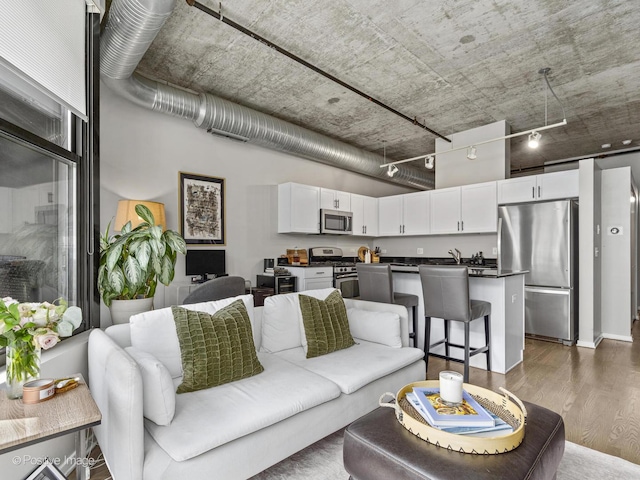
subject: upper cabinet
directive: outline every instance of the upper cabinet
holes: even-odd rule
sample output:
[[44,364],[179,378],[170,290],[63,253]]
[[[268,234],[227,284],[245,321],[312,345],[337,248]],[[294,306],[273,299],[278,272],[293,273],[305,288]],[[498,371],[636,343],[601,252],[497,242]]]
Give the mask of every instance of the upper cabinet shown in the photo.
[[386,197],[378,199],[379,217],[379,236],[422,235],[429,234],[430,220],[430,210],[429,208],[431,191],[420,192]]
[[497,215],[496,182],[481,183],[435,190],[431,191],[431,225],[430,234],[484,233],[497,231]]
[[353,214],[353,235],[374,237],[378,235],[378,199],[376,198],[355,194],[351,194],[351,210]]
[[294,183],[286,183],[278,185],[278,233],[301,233],[316,234],[320,233],[320,226],[319,221],[320,211],[320,188],[311,186]]
[[523,177],[520,177],[498,181],[498,203],[502,204],[539,201],[556,199],[573,198],[579,196],[579,171],[577,169]]
[[320,208],[325,209],[345,211],[352,211],[351,202],[351,194],[346,192],[338,191],[324,188],[320,188]]

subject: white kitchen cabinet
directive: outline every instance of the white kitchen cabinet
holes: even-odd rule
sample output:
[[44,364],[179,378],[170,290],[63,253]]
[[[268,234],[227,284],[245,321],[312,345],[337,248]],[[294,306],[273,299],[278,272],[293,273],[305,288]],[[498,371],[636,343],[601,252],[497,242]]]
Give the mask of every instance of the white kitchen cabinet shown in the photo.
[[296,291],[303,291],[316,289],[329,288],[333,287],[333,266],[307,267],[293,267],[289,266],[287,267],[291,274],[297,278],[296,285]]
[[278,233],[299,233],[316,234],[320,233],[320,188],[311,186],[294,183],[287,183],[278,185]]
[[430,233],[430,196],[433,191],[419,192],[388,197],[378,198],[379,220],[379,226],[378,230],[380,236],[421,235],[425,235]]
[[540,201],[558,199],[579,197],[579,169],[571,170],[507,179],[498,181],[498,203],[503,204]]
[[497,230],[496,182],[481,183],[435,190],[431,191],[431,234],[447,234],[493,232]]
[[327,209],[351,212],[351,194],[346,192],[338,191],[324,188],[320,188],[320,208]]
[[497,232],[497,192],[496,181],[462,186],[461,189],[461,233]]
[[378,199],[371,197],[355,194],[351,194],[351,210],[353,214],[353,235],[373,237],[378,236]]

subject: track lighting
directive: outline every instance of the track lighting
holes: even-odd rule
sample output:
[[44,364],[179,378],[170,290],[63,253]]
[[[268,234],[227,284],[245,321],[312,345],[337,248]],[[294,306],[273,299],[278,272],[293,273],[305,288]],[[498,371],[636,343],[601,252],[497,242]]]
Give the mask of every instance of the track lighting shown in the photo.
[[389,165],[388,168],[387,174],[389,177],[393,177],[399,170],[397,166],[395,165]]
[[476,154],[477,150],[475,146],[470,146],[467,151],[467,159],[470,160],[474,160],[478,157],[477,156]]
[[539,141],[541,137],[541,134],[536,131],[534,131],[529,135],[528,140],[528,146],[531,148],[537,148],[539,145]]
[[425,157],[425,168],[429,169],[433,169],[434,168],[434,164],[435,158],[433,155],[429,155]]

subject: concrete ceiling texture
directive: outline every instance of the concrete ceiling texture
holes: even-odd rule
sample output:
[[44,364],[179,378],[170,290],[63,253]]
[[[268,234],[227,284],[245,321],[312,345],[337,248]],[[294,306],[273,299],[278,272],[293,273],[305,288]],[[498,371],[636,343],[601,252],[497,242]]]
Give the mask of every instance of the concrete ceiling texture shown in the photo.
[[[505,119],[515,133],[562,121],[563,110],[551,93],[547,90],[547,117],[545,121],[545,83],[539,69],[550,67],[549,80],[566,111],[568,125],[544,131],[539,149],[528,149],[525,135],[511,140],[511,167],[513,172],[533,170],[548,161],[603,153],[602,144],[611,143],[611,150],[640,147],[640,2],[625,0],[446,0],[261,0],[221,1],[202,0],[202,3],[297,56],[445,136]],[[139,66],[139,73],[199,92],[207,92],[382,155],[384,144],[388,160],[398,160],[434,152],[435,136],[180,0]]]

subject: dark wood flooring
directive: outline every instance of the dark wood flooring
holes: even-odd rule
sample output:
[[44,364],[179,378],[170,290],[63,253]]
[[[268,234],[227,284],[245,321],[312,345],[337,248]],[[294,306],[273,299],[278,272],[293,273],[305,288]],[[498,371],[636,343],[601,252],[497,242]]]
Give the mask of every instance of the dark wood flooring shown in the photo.
[[[575,443],[640,464],[640,342],[631,343],[604,339],[596,349],[570,347],[538,340],[526,339],[524,361],[505,375],[487,372],[476,368],[470,368],[470,382],[495,391],[503,387],[521,399],[544,406],[560,414],[564,418],[566,439]],[[431,357],[429,361],[428,379],[437,379],[441,370],[454,370],[462,372],[462,364]],[[108,480],[110,476],[106,466],[91,470],[91,480]],[[634,338],[640,338],[640,322],[635,322],[632,330]],[[97,447],[92,454],[96,459],[100,452]]]

